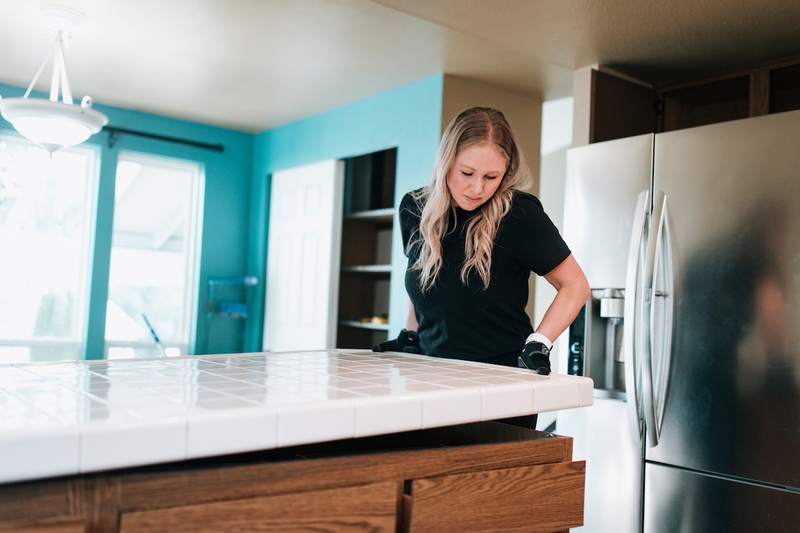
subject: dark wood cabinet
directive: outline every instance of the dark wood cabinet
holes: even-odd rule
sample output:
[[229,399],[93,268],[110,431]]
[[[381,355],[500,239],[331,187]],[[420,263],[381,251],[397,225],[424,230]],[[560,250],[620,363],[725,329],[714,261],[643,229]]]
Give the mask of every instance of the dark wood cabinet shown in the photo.
[[663,132],[746,118],[750,115],[750,81],[748,76],[741,76],[697,85],[665,91],[661,92],[661,126],[658,130]]
[[58,479],[0,485],[0,531],[74,532],[231,531],[512,531],[552,532],[582,525],[583,519],[585,462],[572,460],[572,439],[495,422],[463,425],[129,469]]
[[602,71],[593,70],[591,83],[592,101],[590,112],[590,143],[599,142],[654,132],[658,124],[656,91],[652,88]]
[[653,87],[627,79],[623,75],[597,70],[592,70],[590,102],[589,141],[593,143],[652,132],[658,133],[800,109],[800,59],[793,59],[725,73],[715,77]]
[[769,72],[769,112],[774,113],[796,110],[800,109],[800,65],[793,65],[775,69]]

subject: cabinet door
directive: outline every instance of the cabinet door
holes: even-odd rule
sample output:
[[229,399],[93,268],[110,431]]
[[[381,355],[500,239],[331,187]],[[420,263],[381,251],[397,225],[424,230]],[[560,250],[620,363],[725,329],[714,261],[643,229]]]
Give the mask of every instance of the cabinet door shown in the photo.
[[383,483],[344,488],[243,499],[154,510],[123,513],[121,520],[121,532],[192,532],[215,531],[237,532],[275,531],[288,532],[313,531],[319,532],[330,531],[354,532],[358,531],[395,532],[398,491],[398,485],[394,482]]
[[411,496],[405,499],[407,506],[403,515],[410,532],[437,531],[456,531],[461,532],[500,531],[552,532],[580,526],[583,522],[585,462],[580,461],[525,467],[502,469],[413,480]]

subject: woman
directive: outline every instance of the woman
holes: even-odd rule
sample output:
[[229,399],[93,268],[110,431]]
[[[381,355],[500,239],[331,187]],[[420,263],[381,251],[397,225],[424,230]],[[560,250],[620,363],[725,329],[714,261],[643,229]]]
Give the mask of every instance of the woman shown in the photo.
[[[446,128],[440,144],[432,184],[403,196],[399,214],[404,250],[409,259],[405,282],[410,301],[406,328],[399,337],[375,347],[379,351],[404,351],[511,366],[520,364],[541,374],[550,373],[549,354],[553,341],[568,327],[589,297],[589,287],[584,274],[535,196],[521,191],[529,174],[507,120],[501,112],[490,108],[474,107],[461,112]],[[525,311],[528,295],[528,282],[531,270],[544,277],[559,291],[535,332]]]

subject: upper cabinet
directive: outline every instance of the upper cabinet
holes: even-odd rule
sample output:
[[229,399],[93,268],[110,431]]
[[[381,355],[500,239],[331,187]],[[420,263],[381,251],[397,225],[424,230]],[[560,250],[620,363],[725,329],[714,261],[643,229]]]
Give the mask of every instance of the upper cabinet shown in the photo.
[[591,71],[591,84],[586,86],[589,92],[588,142],[593,143],[653,132],[665,132],[792,110],[800,109],[800,59],[743,70],[736,70],[715,77],[656,87],[604,68]]

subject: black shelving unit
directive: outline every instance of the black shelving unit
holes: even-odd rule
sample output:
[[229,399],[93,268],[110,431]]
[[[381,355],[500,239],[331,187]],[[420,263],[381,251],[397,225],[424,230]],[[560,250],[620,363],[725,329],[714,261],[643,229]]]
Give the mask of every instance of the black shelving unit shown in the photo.
[[368,348],[387,339],[389,326],[389,312],[388,308],[391,273],[391,247],[394,229],[395,209],[394,204],[396,157],[396,149],[390,149],[345,160],[345,190],[339,294],[339,313],[336,346],[342,348]]

